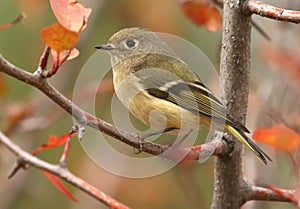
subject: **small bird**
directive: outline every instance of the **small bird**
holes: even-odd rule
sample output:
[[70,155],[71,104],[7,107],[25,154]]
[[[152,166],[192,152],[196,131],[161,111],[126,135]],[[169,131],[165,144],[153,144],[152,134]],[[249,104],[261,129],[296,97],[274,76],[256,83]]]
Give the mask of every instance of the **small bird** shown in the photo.
[[122,29],[110,37],[107,44],[94,47],[98,49],[106,50],[110,56],[112,65],[114,86],[117,96],[120,100],[136,118],[149,125],[154,129],[161,130],[181,129],[189,130],[198,128],[201,126],[211,126],[214,130],[225,131],[231,134],[250,149],[263,163],[267,164],[267,160],[272,161],[269,156],[260,149],[245,133],[249,133],[248,129],[234,118],[228,114],[224,106],[203,83],[191,68],[179,58],[167,44],[155,33],[140,27]]

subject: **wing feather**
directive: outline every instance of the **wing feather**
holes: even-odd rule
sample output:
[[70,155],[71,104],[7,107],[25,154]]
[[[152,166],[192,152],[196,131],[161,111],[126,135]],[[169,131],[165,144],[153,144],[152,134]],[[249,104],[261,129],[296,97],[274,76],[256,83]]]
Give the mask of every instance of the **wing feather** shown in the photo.
[[242,131],[249,133],[249,130],[239,122],[227,113],[226,109],[223,105],[203,83],[199,79],[193,82],[189,80],[185,81],[179,78],[177,75],[162,69],[150,68],[142,70],[136,71],[135,73],[140,83],[147,92],[151,95],[168,101],[197,114],[203,115],[217,121],[221,123],[228,124]]

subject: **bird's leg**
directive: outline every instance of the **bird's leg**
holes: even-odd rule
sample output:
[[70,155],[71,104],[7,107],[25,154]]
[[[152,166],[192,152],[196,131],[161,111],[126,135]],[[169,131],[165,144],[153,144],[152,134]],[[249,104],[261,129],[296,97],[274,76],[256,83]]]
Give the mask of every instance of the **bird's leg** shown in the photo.
[[179,137],[179,140],[176,144],[176,146],[178,146],[190,135],[193,130],[194,129],[190,129],[187,133],[186,131],[186,135],[185,133],[180,139]]
[[147,138],[157,135],[162,133],[166,133],[177,129],[179,128],[170,127],[169,128],[161,129],[163,130],[154,131],[150,133],[144,134],[142,135],[144,139]]
[[141,134],[141,136],[139,142],[139,148],[134,150],[134,153],[137,154],[141,153],[142,151],[142,141],[147,138],[163,133],[166,133],[177,129],[179,128],[170,127],[169,128],[161,129],[163,130],[154,131],[150,133],[145,134]]

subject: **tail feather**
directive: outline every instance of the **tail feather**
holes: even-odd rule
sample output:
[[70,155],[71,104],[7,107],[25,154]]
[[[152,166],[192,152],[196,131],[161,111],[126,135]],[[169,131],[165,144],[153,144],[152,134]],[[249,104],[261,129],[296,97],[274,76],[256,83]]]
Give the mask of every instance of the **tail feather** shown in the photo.
[[228,132],[230,133],[241,142],[247,146],[264,164],[267,164],[267,160],[271,161],[272,162],[271,158],[255,144],[251,139],[246,136],[246,134],[241,131],[236,129],[233,127],[229,125],[226,125],[225,127]]

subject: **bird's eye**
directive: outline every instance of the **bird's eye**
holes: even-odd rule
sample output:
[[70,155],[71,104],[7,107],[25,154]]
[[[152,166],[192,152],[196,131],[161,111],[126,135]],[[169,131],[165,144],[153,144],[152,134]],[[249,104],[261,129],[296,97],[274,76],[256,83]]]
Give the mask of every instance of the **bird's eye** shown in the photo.
[[126,45],[128,48],[132,48],[136,46],[137,45],[137,41],[133,40],[128,40],[126,41]]

